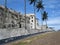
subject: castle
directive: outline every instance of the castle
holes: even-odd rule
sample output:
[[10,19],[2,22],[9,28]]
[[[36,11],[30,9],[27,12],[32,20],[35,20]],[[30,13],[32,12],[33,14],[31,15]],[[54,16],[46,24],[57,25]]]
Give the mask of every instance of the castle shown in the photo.
[[[21,28],[25,27],[25,20],[26,20],[26,27],[29,29],[30,28],[31,29],[35,29],[35,26],[36,25],[37,29],[39,27],[39,23],[37,18],[36,18],[34,14],[26,14],[26,19],[25,18],[25,15],[24,15],[19,12],[19,13],[11,9],[5,8],[4,6],[0,6],[0,28]],[[36,24],[35,23],[35,19],[36,20]],[[29,25],[29,26],[28,27],[28,25]]]
[[[52,29],[47,28],[47,30],[46,30],[46,26],[43,26],[43,30],[41,30],[41,28],[38,21],[38,19],[35,17],[35,14],[26,14],[26,16],[24,14],[21,14],[21,12],[16,12],[15,10],[12,9],[6,8],[3,6],[0,5],[0,39],[10,38],[9,37],[16,37],[16,36],[21,36],[22,35],[34,34],[34,33],[37,33],[42,31],[52,31]],[[26,29],[25,29],[26,26]],[[37,26],[35,27],[35,26]],[[26,17],[26,18],[25,18]],[[26,22],[25,21],[26,21]],[[26,24],[26,25],[25,25]]]

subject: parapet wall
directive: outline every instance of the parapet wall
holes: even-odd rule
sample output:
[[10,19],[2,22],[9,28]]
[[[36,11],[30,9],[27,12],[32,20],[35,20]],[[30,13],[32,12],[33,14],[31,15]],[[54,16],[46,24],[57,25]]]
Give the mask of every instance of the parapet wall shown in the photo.
[[3,39],[13,37],[24,35],[32,34],[40,32],[37,30],[27,30],[20,28],[16,28],[18,29],[0,29],[0,40]]
[[16,29],[0,29],[0,39],[3,39],[11,37],[19,36],[23,35],[27,35],[28,33],[28,31],[24,29],[18,29],[20,28]]
[[20,36],[25,35],[32,34],[40,32],[48,31],[52,31],[54,30],[50,29],[45,30],[47,29],[42,30],[36,29],[37,30],[32,29],[30,30],[26,30],[23,28],[16,28],[14,29],[0,29],[0,41],[2,39],[6,39],[7,38]]

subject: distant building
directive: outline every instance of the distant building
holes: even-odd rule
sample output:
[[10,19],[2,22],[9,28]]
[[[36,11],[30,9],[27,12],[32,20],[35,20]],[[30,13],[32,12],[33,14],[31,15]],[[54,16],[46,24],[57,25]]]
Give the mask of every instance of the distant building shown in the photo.
[[[39,24],[38,20],[35,16],[34,14],[26,14],[27,18],[28,16],[30,20],[29,19],[30,23],[30,29],[35,29],[35,25],[37,30],[38,28],[39,30]],[[36,21],[36,22],[35,23],[35,21]]]

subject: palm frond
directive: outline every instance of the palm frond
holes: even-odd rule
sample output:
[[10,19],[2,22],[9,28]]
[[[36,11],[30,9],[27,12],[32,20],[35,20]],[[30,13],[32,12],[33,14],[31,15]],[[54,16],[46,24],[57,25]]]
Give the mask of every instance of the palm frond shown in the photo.
[[47,13],[48,14],[46,11],[44,11],[42,17],[42,19],[43,21],[48,19]]
[[38,1],[36,6],[38,10],[37,9],[37,13],[40,9],[44,9],[42,2],[43,1],[39,1],[39,3]]
[[31,5],[33,2],[34,4],[35,0],[29,0]]

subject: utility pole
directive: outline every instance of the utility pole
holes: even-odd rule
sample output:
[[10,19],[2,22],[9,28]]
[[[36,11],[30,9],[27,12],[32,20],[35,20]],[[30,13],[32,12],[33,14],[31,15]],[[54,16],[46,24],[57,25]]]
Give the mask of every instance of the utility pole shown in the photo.
[[26,0],[24,0],[24,9],[25,15],[24,13],[25,19],[25,30],[27,28],[26,25]]
[[5,27],[6,16],[7,8],[6,10],[7,6],[7,0],[4,0],[4,5],[5,9],[4,7],[4,12],[3,19],[4,17],[3,22],[3,27]]
[[34,11],[35,23],[35,30],[36,28],[36,13],[35,10],[36,12],[35,7],[36,5],[35,4],[36,2],[34,0]]
[[7,6],[7,0],[5,0],[5,9]]

